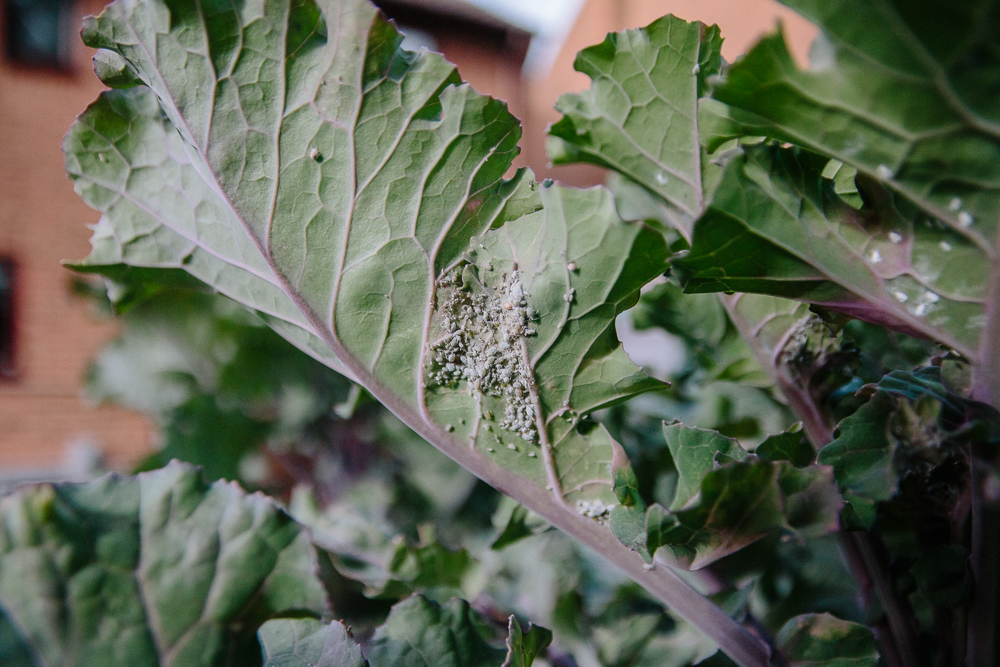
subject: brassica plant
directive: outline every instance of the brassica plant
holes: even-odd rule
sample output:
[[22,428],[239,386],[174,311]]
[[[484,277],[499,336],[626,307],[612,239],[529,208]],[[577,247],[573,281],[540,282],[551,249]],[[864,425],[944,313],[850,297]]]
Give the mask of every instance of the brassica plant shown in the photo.
[[[120,303],[171,285],[199,286],[244,307],[288,342],[364,390],[422,438],[511,500],[494,551],[552,526],[592,550],[670,610],[672,627],[631,607],[623,628],[590,653],[557,604],[547,620],[573,660],[601,664],[691,664],[707,656],[652,639],[695,627],[737,665],[996,665],[1000,480],[995,463],[1000,399],[1000,4],[990,0],[911,4],[897,0],[784,0],[821,28],[806,71],[795,65],[779,32],[732,65],[722,61],[719,30],[667,16],[642,29],[620,32],[579,54],[575,67],[593,79],[589,90],[560,98],[548,149],[555,163],[589,162],[609,169],[609,188],[574,189],[510,171],[521,129],[504,104],[473,91],[440,54],[404,51],[396,27],[364,0],[276,0],[258,3],[116,0],[82,30],[107,90],[78,119],[65,139],[66,166],[79,194],[100,213],[90,256],[71,267],[106,277]],[[507,647],[493,644],[483,618],[443,591],[462,591],[469,553],[449,551],[424,530],[420,546],[383,545],[391,560],[371,557],[338,510],[297,505],[314,541],[271,502],[173,464],[136,477],[25,490],[3,501],[0,557],[0,649],[22,664],[301,665],[530,665],[551,641],[547,631],[506,624]],[[641,402],[659,396],[667,406],[702,401],[713,383],[729,383],[777,416],[778,432],[752,434],[740,418],[720,418],[714,431],[670,418],[653,428]],[[674,388],[645,374],[624,352],[613,325],[642,295],[637,320],[684,338],[691,360]],[[323,573],[364,582],[369,597],[406,597],[361,647],[330,616]],[[347,383],[324,383],[324,405],[343,401]]]

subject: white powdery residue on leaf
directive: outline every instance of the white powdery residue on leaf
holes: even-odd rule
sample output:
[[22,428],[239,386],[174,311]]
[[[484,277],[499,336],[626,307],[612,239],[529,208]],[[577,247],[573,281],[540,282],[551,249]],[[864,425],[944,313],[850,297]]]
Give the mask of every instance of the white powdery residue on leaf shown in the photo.
[[498,425],[530,442],[537,441],[536,413],[531,394],[532,372],[522,354],[521,339],[536,332],[528,326],[535,312],[528,304],[528,298],[515,267],[509,275],[503,275],[501,288],[491,295],[463,285],[457,269],[438,280],[438,289],[446,293],[440,306],[443,319],[444,336],[431,346],[431,366],[428,370],[429,382],[437,386],[449,386],[466,381],[471,392],[504,398],[505,412]]

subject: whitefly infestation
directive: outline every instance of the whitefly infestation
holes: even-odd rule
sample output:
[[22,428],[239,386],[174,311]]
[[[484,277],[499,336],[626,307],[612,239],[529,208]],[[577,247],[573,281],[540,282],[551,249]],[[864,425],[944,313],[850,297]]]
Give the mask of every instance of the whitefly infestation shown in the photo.
[[452,270],[437,281],[438,306],[442,321],[443,335],[431,345],[431,363],[428,373],[428,384],[436,386],[453,386],[462,381],[466,382],[470,392],[499,397],[504,400],[504,414],[499,426],[518,435],[525,441],[536,442],[538,438],[536,407],[533,397],[533,374],[522,340],[536,333],[531,325],[536,316],[515,264],[509,273],[502,273],[499,287],[494,290],[473,279],[466,281],[461,267]]

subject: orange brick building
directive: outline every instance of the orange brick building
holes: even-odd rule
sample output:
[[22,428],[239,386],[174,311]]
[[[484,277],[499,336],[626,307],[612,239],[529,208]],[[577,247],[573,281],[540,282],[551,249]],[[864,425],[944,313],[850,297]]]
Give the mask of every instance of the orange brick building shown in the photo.
[[[152,429],[140,415],[116,408],[87,405],[80,397],[80,386],[89,362],[115,331],[114,324],[94,321],[83,302],[69,293],[70,272],[60,266],[60,260],[83,258],[89,251],[87,224],[95,223],[98,215],[83,204],[64,175],[60,141],[75,117],[103,88],[91,70],[90,54],[76,35],[82,16],[100,12],[103,0],[0,0],[0,423],[0,481],[73,474],[63,463],[76,445],[85,444],[102,452],[111,466],[124,468],[152,446]],[[541,177],[552,177],[578,186],[603,182],[603,172],[590,166],[547,168],[544,128],[559,117],[551,107],[559,93],[587,87],[587,78],[571,69],[577,50],[602,40],[607,31],[643,25],[666,13],[720,24],[725,38],[724,55],[731,60],[782,19],[796,56],[803,61],[814,31],[807,23],[772,0],[589,0],[563,29],[554,61],[529,78],[522,77],[522,69],[532,36],[529,28],[485,11],[493,0],[385,0],[378,3],[411,33],[412,42],[439,50],[459,66],[461,75],[480,90],[508,101],[512,111],[523,120],[522,154],[517,163],[531,165]],[[80,467],[70,454],[69,467]]]

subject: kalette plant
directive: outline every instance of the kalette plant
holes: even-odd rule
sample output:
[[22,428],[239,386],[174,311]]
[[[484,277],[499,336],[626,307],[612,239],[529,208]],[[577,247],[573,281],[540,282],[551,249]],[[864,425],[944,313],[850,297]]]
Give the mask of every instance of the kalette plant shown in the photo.
[[[589,91],[561,97],[549,145],[555,163],[592,162],[611,170],[610,189],[537,184],[527,169],[506,178],[521,129],[502,103],[474,92],[439,54],[405,52],[395,27],[364,0],[294,0],[244,5],[118,0],[83,27],[99,76],[111,87],[79,117],[64,141],[67,169],[80,195],[101,213],[90,256],[72,267],[113,280],[112,296],[135,295],[119,285],[199,284],[246,307],[292,344],[363,388],[418,434],[462,466],[621,570],[740,665],[863,665],[996,664],[998,557],[993,541],[1000,518],[996,453],[1000,396],[1000,104],[1000,5],[972,0],[936,5],[853,0],[786,0],[821,29],[807,71],[794,64],[780,35],[766,38],[733,66],[722,61],[720,31],[668,16],[643,29],[621,32],[580,53],[575,65],[594,81]],[[23,664],[229,664],[262,647],[266,664],[392,665],[434,663],[443,641],[456,665],[529,665],[550,637],[510,622],[506,650],[490,645],[480,619],[460,600],[443,605],[415,596],[397,605],[369,644],[358,648],[342,625],[276,617],[329,615],[315,572],[341,557],[313,513],[315,549],[279,509],[219,482],[209,488],[175,464],[136,478],[26,491],[4,501],[0,569],[4,641]],[[731,422],[720,432],[668,420],[655,437],[643,421],[640,394],[681,398],[691,384],[741,380],[802,424],[777,433],[747,436]],[[614,322],[649,287],[641,308],[647,322],[687,337],[695,361],[673,390],[632,364],[616,337]],[[793,546],[812,559],[834,543],[854,576],[860,605],[841,620],[832,597],[791,595],[798,579],[779,571]],[[423,563],[459,563],[430,544],[399,556],[374,588],[421,589]],[[523,509],[515,509],[496,546],[533,533]],[[611,431],[638,457],[656,448],[660,473],[634,467]],[[133,627],[134,647],[107,643],[107,633]],[[602,664],[626,664],[642,651],[622,649]],[[198,585],[169,585],[188,570]]]

